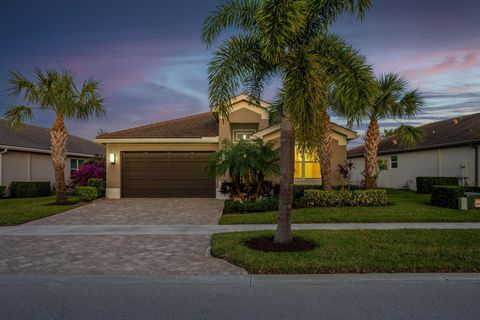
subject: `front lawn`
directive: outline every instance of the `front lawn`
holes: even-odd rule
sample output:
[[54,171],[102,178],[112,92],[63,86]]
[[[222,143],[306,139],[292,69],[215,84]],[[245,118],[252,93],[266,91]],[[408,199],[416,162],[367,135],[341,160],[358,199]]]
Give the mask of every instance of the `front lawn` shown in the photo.
[[26,198],[20,198],[0,199],[0,226],[6,226],[17,225],[49,216],[72,209],[81,205],[77,197],[69,197],[69,200],[74,204],[64,205],[54,205],[55,197],[49,196],[50,197]]
[[480,230],[476,229],[452,230],[443,230],[353,230],[331,231],[300,231],[294,232],[295,236],[315,242],[317,247],[311,251],[299,252],[264,252],[251,249],[245,246],[244,242],[249,239],[258,237],[273,236],[273,232],[269,231],[244,232],[215,234],[212,239],[212,255],[226,260],[245,269],[250,273],[269,274],[305,274],[328,273],[413,272],[480,272]]
[[[474,210],[462,211],[432,206],[430,204],[430,195],[420,194],[411,191],[387,189],[390,204],[385,207],[331,207],[294,209],[292,215],[292,223],[369,223],[392,222],[480,222],[480,210]],[[277,222],[278,212],[263,212],[261,213],[233,214],[226,214],[221,217],[219,224],[272,224]]]

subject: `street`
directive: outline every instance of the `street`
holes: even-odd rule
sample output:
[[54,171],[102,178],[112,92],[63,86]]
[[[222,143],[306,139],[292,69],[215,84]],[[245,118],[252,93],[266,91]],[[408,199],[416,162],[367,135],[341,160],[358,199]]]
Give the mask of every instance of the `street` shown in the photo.
[[446,319],[479,319],[480,309],[480,276],[473,274],[423,274],[383,275],[265,276],[161,276],[157,277],[123,276],[0,276],[0,315],[1,320],[33,319],[37,320],[50,319],[103,319],[278,319],[407,319],[411,320]]

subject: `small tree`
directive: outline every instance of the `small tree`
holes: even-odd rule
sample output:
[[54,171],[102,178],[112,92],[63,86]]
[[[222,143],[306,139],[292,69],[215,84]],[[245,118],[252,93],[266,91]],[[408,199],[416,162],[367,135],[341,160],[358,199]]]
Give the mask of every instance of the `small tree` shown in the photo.
[[67,144],[68,132],[65,126],[64,119],[70,119],[86,121],[91,117],[100,117],[104,115],[105,111],[102,98],[99,91],[99,83],[94,80],[86,81],[78,88],[70,71],[63,70],[59,71],[53,70],[42,71],[38,66],[34,71],[34,79],[30,80],[18,71],[10,71],[9,88],[9,96],[16,97],[22,95],[23,100],[32,105],[30,106],[21,105],[11,107],[3,116],[14,126],[20,126],[25,122],[33,119],[33,108],[37,107],[43,111],[50,111],[54,113],[56,118],[54,124],[50,130],[51,150],[52,161],[55,172],[56,190],[56,203],[61,204],[67,203],[67,197],[64,171],[67,154]]

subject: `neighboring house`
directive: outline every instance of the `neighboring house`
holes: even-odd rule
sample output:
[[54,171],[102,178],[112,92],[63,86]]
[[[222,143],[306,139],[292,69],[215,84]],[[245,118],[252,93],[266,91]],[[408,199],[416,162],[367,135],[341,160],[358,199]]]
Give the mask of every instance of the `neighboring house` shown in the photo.
[[[409,149],[401,147],[395,137],[384,138],[380,143],[378,153],[378,158],[388,161],[388,170],[381,172],[378,181],[379,187],[396,188],[408,188],[416,191],[416,176],[443,176],[458,177],[460,184],[476,185],[480,184],[479,175],[480,113],[468,115],[427,124],[420,127],[425,131],[426,138],[414,148]],[[354,163],[355,167],[352,177],[352,181],[364,179],[360,172],[364,171],[364,146],[359,146],[348,151],[348,159]]]
[[[242,94],[232,100],[232,110],[228,119],[218,119],[210,112],[101,135],[97,137],[96,142],[105,144],[107,149],[107,198],[137,197],[219,197],[218,188],[223,179],[207,177],[206,167],[210,154],[218,150],[225,139],[236,141],[259,138],[279,144],[280,130],[278,126],[270,126],[268,112],[269,104],[263,101],[258,105],[250,104],[248,95]],[[319,163],[297,153],[296,164],[295,183],[321,184],[320,168]],[[356,138],[356,133],[334,124],[333,144],[333,168],[346,160],[346,145],[349,140]],[[341,184],[341,179],[334,170],[334,183]]]
[[[25,125],[19,128],[13,128],[6,120],[0,120],[0,185],[9,186],[12,181],[50,181],[54,186],[55,178],[54,170],[51,158],[49,129],[31,125]],[[69,134],[67,147],[68,155],[66,162],[65,173],[67,180],[70,176],[71,172],[75,171],[85,160],[90,158],[97,154],[105,154],[105,147],[94,142]]]

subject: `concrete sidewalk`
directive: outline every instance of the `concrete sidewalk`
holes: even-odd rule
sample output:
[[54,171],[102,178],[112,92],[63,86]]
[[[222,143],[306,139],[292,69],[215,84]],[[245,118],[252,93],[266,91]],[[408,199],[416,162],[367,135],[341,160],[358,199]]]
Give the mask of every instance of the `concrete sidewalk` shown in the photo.
[[[0,236],[39,236],[84,235],[209,235],[217,233],[245,231],[268,230],[275,230],[276,224],[269,224],[267,225],[27,225],[12,227],[0,227]],[[340,223],[336,224],[295,224],[291,226],[295,230],[383,230],[406,229],[480,229],[480,223]]]

